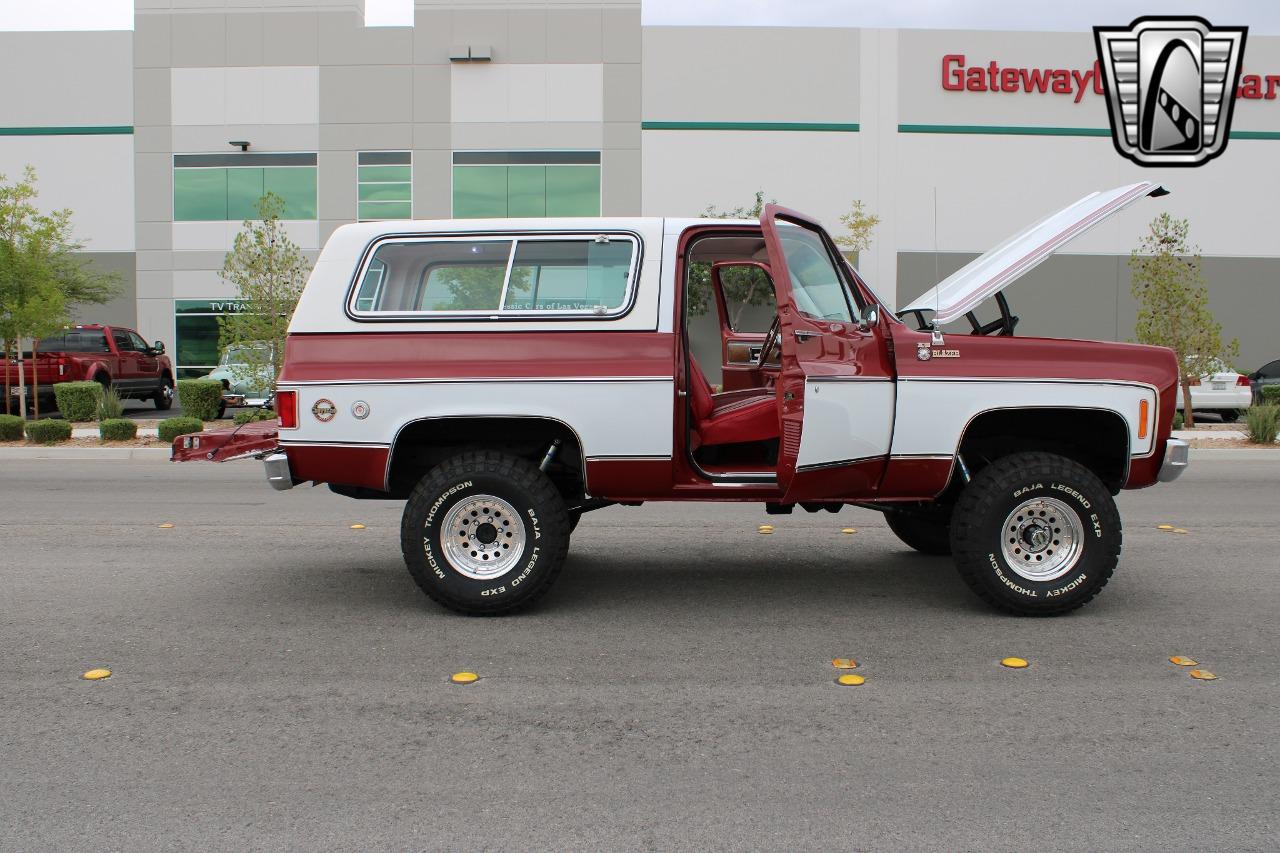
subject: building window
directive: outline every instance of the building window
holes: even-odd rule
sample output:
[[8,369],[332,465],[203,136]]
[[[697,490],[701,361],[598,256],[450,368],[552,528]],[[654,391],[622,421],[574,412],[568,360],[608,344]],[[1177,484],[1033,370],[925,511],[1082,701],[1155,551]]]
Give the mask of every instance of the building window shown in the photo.
[[453,159],[453,216],[459,218],[552,217],[594,217],[600,215],[601,173],[599,152],[563,152],[531,151],[527,152],[455,152]]
[[357,164],[358,220],[365,221],[412,218],[412,165],[411,152],[359,152]]
[[204,377],[217,367],[220,359],[219,342],[219,318],[245,310],[245,304],[235,299],[207,300],[175,299],[175,337],[174,356],[177,379]]
[[174,221],[236,221],[255,218],[257,200],[269,191],[283,198],[285,210],[282,218],[292,220],[313,220],[317,218],[317,160],[315,154],[241,154],[174,155]]

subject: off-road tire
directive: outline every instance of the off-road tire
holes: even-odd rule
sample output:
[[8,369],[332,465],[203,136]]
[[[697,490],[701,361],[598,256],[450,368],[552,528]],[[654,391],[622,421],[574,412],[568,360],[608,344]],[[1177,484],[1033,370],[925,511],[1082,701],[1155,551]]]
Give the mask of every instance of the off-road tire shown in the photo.
[[933,556],[951,555],[950,528],[951,507],[938,507],[920,511],[910,510],[889,510],[884,513],[885,519],[890,529],[902,542],[921,553]]
[[156,409],[160,411],[166,411],[172,408],[174,397],[174,382],[167,376],[162,378],[161,385],[153,397],[153,399]]
[[[961,577],[978,596],[997,609],[1018,615],[1051,617],[1079,608],[1093,598],[1108,582],[1118,561],[1122,542],[1121,522],[1110,492],[1092,472],[1068,458],[1041,452],[1027,452],[1002,457],[977,473],[961,494],[952,516],[951,543],[954,560]],[[1019,575],[1006,558],[1003,545],[1011,531],[1003,529],[1014,510],[1037,498],[1051,498],[1075,513],[1081,534],[1081,552],[1069,571],[1060,577],[1042,582]]]
[[[469,615],[481,616],[506,615],[528,606],[545,594],[561,571],[570,540],[570,520],[562,497],[548,477],[528,460],[495,451],[466,451],[448,459],[426,474],[412,491],[403,513],[401,534],[402,552],[408,569],[418,586],[432,599],[446,608]],[[500,498],[516,510],[525,533],[521,556],[504,575],[482,579],[471,577],[451,565],[442,540],[444,524],[452,508],[480,494]]]

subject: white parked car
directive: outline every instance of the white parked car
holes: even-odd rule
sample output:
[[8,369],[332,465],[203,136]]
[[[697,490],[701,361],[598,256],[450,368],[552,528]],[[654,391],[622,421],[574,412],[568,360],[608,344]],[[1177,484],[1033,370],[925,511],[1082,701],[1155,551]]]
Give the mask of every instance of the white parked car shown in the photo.
[[[1211,364],[1211,370],[1191,382],[1191,401],[1193,410],[1196,414],[1210,412],[1221,414],[1224,422],[1235,421],[1252,404],[1253,392],[1249,377],[1234,371],[1216,358]],[[1182,390],[1179,386],[1176,401],[1178,411],[1182,411],[1184,405]]]

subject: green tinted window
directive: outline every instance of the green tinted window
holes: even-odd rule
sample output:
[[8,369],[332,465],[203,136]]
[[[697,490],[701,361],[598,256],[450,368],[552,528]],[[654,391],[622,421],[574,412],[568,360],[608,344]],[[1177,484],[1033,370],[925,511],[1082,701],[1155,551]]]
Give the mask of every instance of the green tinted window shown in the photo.
[[507,168],[507,215],[511,217],[546,217],[546,183],[545,176],[546,168],[542,166],[512,166],[499,168]]
[[206,374],[215,368],[219,362],[218,342],[219,338],[218,315],[177,315],[175,319],[176,340],[175,345],[175,363],[180,368],[198,368]]
[[411,182],[411,166],[405,165],[392,165],[388,166],[358,166],[358,181],[362,183],[367,182]]
[[546,216],[571,216],[594,217],[600,215],[600,167],[595,165],[577,165],[573,166],[546,166]]
[[410,201],[398,202],[377,202],[359,202],[358,207],[358,217],[361,221],[393,219],[412,219],[412,206]]
[[600,212],[600,165],[466,165],[453,167],[454,217],[459,218],[482,218],[565,216],[598,216]]
[[507,216],[507,166],[455,166],[453,170],[453,212],[455,218],[501,218]]
[[174,169],[174,221],[225,221],[227,217],[227,169]]
[[258,215],[257,203],[264,193],[263,168],[235,168],[227,170],[227,220],[255,219]]
[[371,261],[367,271],[361,283],[356,299],[355,306],[357,310],[364,311],[372,310],[379,300],[386,265],[380,260],[376,258]]
[[234,221],[254,218],[258,215],[257,202],[266,192],[275,192],[286,203],[283,218],[300,220],[315,219],[317,215],[317,169],[313,166],[294,167],[174,168],[174,221]]
[[[386,219],[412,219],[412,177],[411,154],[407,152],[363,152],[358,155],[358,162],[363,163],[367,159],[375,162],[371,165],[357,165],[357,218],[362,221]],[[394,160],[391,165],[384,162],[388,159]],[[394,164],[395,160],[399,160],[401,164]],[[375,163],[383,161],[381,165]]]
[[284,219],[301,220],[317,219],[317,169],[313,167],[270,167],[262,170],[264,192],[273,192],[282,198],[285,204]]

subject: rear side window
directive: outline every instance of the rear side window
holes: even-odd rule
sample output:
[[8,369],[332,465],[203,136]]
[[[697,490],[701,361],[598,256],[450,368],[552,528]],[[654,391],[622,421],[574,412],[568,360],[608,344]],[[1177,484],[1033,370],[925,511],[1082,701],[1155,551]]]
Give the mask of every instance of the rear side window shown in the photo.
[[108,352],[109,350],[104,332],[95,330],[69,330],[60,335],[53,336],[40,340],[37,347],[40,352],[68,352],[97,353]]
[[630,299],[637,260],[637,240],[629,235],[531,235],[515,237],[453,238],[407,238],[379,242],[359,278],[348,307],[355,317],[482,315],[492,317],[562,314],[567,315],[609,316],[623,313]]

